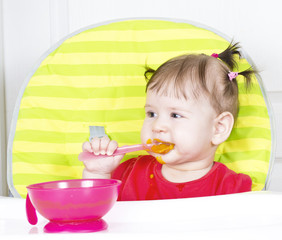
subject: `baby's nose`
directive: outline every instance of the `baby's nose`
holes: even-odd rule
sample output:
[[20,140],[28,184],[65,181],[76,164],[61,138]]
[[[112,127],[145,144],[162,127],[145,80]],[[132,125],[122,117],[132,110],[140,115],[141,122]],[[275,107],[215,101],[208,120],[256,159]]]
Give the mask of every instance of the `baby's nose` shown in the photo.
[[166,119],[159,118],[154,121],[152,131],[155,132],[166,132],[168,129],[168,125],[167,121],[164,120]]

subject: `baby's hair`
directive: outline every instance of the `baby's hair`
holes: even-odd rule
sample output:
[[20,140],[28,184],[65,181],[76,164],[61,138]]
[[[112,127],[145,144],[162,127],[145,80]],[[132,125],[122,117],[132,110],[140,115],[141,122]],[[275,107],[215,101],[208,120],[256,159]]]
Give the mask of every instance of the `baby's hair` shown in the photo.
[[257,74],[258,74],[258,71],[252,67],[250,67],[250,68],[241,72],[238,72],[238,75],[242,75],[244,77],[245,81],[245,85],[247,90],[251,87],[252,79],[252,75]]
[[241,56],[239,49],[239,43],[231,44],[221,53],[217,54],[213,54],[210,56],[203,54],[192,54],[182,55],[171,59],[164,63],[156,70],[153,69],[147,66],[144,75],[147,80],[146,91],[150,90],[162,95],[173,96],[179,98],[184,97],[187,101],[187,88],[195,99],[204,96],[208,98],[212,106],[218,114],[227,111],[233,114],[235,120],[237,117],[239,103],[238,102],[238,84],[236,78],[238,74],[244,77],[246,90],[250,89],[253,74],[258,72],[252,68],[239,72],[233,72],[233,68],[238,67],[234,57],[237,55]]
[[233,44],[232,41],[227,48],[227,49],[222,52],[223,53],[218,54],[218,58],[220,59],[227,64],[227,65],[231,70],[235,68],[233,67],[237,67],[237,63],[234,57],[234,55],[238,54],[240,58],[241,57],[241,53],[239,51],[239,47],[240,49],[239,43],[237,43]]
[[[231,70],[238,66],[234,56],[235,55],[237,54],[240,58],[241,56],[241,54],[239,50],[241,48],[239,44],[239,42],[233,44],[233,42],[231,42],[228,47],[224,51],[219,54],[214,55],[214,54],[211,55],[223,61]],[[254,74],[257,74],[258,72],[252,68],[250,68],[241,72],[238,72],[238,75],[242,75],[245,79],[245,85],[247,89],[251,86],[251,82],[252,78],[250,77]]]

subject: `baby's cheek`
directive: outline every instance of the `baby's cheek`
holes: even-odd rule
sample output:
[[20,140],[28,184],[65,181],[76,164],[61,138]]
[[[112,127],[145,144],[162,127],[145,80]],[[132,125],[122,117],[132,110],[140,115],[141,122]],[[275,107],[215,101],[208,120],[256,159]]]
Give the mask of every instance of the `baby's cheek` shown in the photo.
[[146,144],[147,141],[150,137],[149,132],[149,128],[146,123],[143,123],[143,125],[141,131],[141,140],[143,144]]
[[145,138],[146,135],[142,129],[141,134],[141,140],[142,144],[146,144],[146,136]]
[[[184,155],[190,152],[191,152],[191,145],[189,141],[185,140],[184,140],[180,143],[176,143],[174,147],[174,150],[176,154]],[[193,150],[193,147],[192,148]]]

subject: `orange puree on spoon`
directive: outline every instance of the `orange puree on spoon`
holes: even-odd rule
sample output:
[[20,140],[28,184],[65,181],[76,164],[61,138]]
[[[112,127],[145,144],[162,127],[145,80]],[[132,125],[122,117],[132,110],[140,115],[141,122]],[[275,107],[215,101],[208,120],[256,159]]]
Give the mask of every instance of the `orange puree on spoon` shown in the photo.
[[[152,152],[161,154],[165,154],[172,150],[174,148],[174,144],[167,142],[162,141],[158,139],[154,139],[154,142],[161,143],[159,144],[153,145],[151,148]],[[150,139],[148,139],[147,142],[147,144],[152,144],[152,140]]]

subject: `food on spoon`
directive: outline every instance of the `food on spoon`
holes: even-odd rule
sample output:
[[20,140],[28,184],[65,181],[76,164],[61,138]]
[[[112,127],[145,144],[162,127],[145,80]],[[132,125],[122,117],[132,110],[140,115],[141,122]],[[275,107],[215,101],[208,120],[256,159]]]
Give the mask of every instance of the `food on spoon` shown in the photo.
[[[151,151],[155,153],[164,154],[168,153],[169,152],[174,148],[174,144],[169,142],[165,142],[159,139],[154,139],[153,142],[158,144],[156,144],[151,147]],[[152,140],[150,139],[148,139],[147,142],[147,144],[152,144]]]

